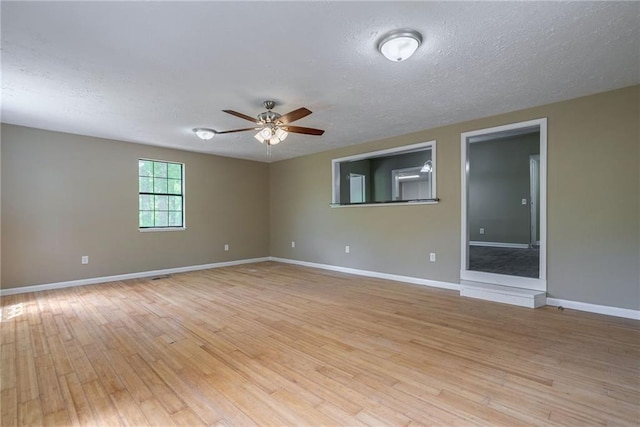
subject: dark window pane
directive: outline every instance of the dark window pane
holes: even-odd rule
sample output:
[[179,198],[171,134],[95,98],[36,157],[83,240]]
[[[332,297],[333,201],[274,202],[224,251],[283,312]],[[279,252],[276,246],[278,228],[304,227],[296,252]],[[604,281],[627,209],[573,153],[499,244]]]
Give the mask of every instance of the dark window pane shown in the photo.
[[169,210],[174,211],[182,211],[182,197],[176,196],[169,196]]
[[142,210],[153,210],[154,200],[152,195],[140,195],[139,198],[139,209]]
[[173,194],[181,194],[182,192],[182,182],[181,180],[169,179],[168,182],[168,193]]
[[166,178],[167,176],[167,163],[161,162],[154,162],[153,172],[153,176],[155,177]]
[[164,211],[168,210],[168,196],[157,196],[156,194],[155,199],[155,210],[160,211]]
[[153,178],[141,177],[139,179],[139,192],[144,192],[148,193],[153,192]]
[[168,166],[168,178],[177,179],[182,179],[182,165],[173,163],[169,163]]
[[172,211],[168,213],[169,215],[169,226],[176,226],[180,227],[183,225],[182,222],[182,212],[174,212]]
[[156,211],[155,214],[155,226],[158,227],[164,227],[168,226],[168,212],[164,211]]
[[154,181],[154,185],[153,192],[166,194],[168,192],[167,189],[167,181],[169,180],[162,178],[155,178]]
[[153,227],[154,225],[154,213],[151,211],[140,211],[139,218],[139,227]]
[[153,163],[152,161],[144,160],[139,160],[139,176],[146,176],[148,177],[153,175]]

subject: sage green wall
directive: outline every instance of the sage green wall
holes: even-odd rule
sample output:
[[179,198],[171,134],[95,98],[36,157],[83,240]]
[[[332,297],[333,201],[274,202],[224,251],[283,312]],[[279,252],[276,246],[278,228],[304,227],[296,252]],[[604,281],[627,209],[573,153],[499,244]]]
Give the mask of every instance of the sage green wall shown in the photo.
[[[548,117],[548,296],[556,298],[633,309],[640,309],[640,168],[639,149],[640,85],[501,115],[437,128],[275,163],[270,165],[271,233],[271,256],[449,282],[459,283],[460,257],[460,196],[461,190],[460,133],[469,131],[544,117]],[[437,176],[439,204],[429,205],[331,208],[331,159],[437,139]],[[428,252],[437,252],[437,262],[428,262]],[[350,245],[351,253],[345,254],[344,245]],[[296,240],[296,248],[291,248],[291,240]]]
[[[229,158],[2,124],[1,184],[2,188],[2,288],[9,288],[236,260],[269,256],[269,233],[268,164]],[[146,158],[181,162],[185,164],[186,231],[138,232],[138,158]],[[89,255],[89,265],[81,265],[81,255]],[[230,244],[230,251],[224,252],[224,243]]]

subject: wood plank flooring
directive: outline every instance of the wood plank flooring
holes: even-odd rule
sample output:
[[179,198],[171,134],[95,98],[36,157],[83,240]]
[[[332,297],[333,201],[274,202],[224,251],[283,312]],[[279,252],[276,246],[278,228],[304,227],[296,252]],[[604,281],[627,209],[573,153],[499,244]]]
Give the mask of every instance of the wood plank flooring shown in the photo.
[[1,331],[1,425],[164,425],[274,426],[555,425],[639,425],[640,419],[640,322],[548,307],[534,310],[459,297],[456,292],[270,262],[180,274],[158,280],[142,279],[3,297]]

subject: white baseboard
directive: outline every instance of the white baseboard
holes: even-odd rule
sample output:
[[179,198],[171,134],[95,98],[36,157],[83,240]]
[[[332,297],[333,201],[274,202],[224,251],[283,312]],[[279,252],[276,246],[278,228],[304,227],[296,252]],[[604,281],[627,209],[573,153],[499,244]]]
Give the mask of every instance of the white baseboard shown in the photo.
[[637,320],[640,320],[640,310],[627,309],[623,308],[608,306],[594,304],[568,300],[547,297],[547,305],[554,306],[561,306],[565,308],[594,313],[626,318]]
[[[224,262],[165,269],[77,280],[5,289],[0,289],[0,296],[4,296],[25,293],[102,283],[139,278],[151,277],[193,271],[269,261],[272,261],[323,269],[370,277],[378,278],[459,291],[461,287],[459,284],[370,271],[310,262],[274,257],[262,257],[260,258],[246,259]],[[570,309],[632,319],[640,320],[640,310],[627,309],[546,297],[546,304],[552,306],[562,306]]]
[[[269,257],[269,260],[279,262],[329,270],[364,276],[391,280],[453,290],[461,290],[461,285],[453,283],[437,281],[370,271],[304,261],[275,257]],[[578,302],[551,298],[546,298],[546,304],[552,306],[562,305],[564,307],[582,311],[640,320],[640,311]]]
[[490,247],[507,248],[511,248],[528,249],[530,244],[522,243],[511,243],[497,242],[475,241],[469,241],[469,245],[474,246]]
[[460,284],[418,278],[378,272],[324,264],[276,257],[270,257],[271,261],[279,262],[298,265],[340,272],[357,275],[384,279],[433,287],[454,290],[460,290]]
[[269,257],[262,257],[260,258],[246,259],[215,263],[189,266],[149,271],[125,274],[92,278],[61,282],[20,287],[14,288],[0,289],[0,296],[12,295],[17,294],[57,289],[94,284],[140,278],[150,277],[215,268],[269,261]]

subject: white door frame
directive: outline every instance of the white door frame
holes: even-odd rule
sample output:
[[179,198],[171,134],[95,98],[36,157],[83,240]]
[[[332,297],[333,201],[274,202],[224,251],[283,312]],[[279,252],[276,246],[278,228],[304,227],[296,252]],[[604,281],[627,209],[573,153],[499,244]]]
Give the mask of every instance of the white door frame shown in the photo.
[[[547,185],[546,180],[547,158],[547,118],[533,120],[462,133],[461,138],[461,260],[460,280],[466,280],[535,290],[546,291],[547,287],[546,256],[547,238],[546,234],[547,220]],[[468,198],[468,184],[467,180],[469,167],[468,156],[468,146],[470,138],[502,132],[512,132],[516,135],[518,130],[535,128],[539,128],[540,134],[540,239],[539,266],[539,278],[530,278],[468,270],[468,250],[469,236],[467,212]]]
[[539,169],[540,155],[530,155],[530,228],[530,246],[539,245],[539,242],[537,238],[537,206],[539,203],[537,195],[539,186]]

